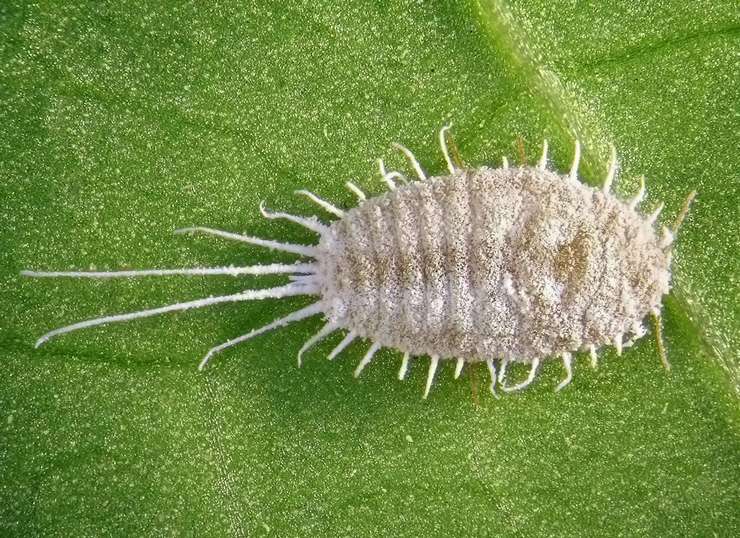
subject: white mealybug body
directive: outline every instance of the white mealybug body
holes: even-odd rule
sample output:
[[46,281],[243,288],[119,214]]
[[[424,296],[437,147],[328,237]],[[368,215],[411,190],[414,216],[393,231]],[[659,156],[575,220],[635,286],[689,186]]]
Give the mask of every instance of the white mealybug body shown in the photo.
[[[390,191],[370,199],[350,181],[346,186],[357,195],[360,205],[346,212],[306,191],[298,191],[338,218],[327,226],[316,219],[262,210],[264,217],[288,219],[320,235],[318,244],[311,246],[287,244],[201,227],[178,230],[205,233],[289,252],[313,259],[309,262],[240,267],[103,272],[23,272],[30,276],[62,276],[99,278],[181,274],[291,274],[291,282],[285,286],[175,304],[154,309],[93,319],[57,329],[41,337],[36,346],[57,335],[83,328],[219,303],[316,294],[318,302],[211,349],[201,363],[202,369],[214,354],[265,332],[314,315],[323,314],[327,324],[298,351],[298,362],[308,348],[338,329],[348,333],[328,357],[332,360],[356,338],[367,338],[373,343],[354,372],[357,377],[381,347],[395,348],[404,354],[398,378],[404,379],[410,358],[427,355],[431,358],[424,395],[428,394],[440,359],[457,359],[455,378],[466,362],[486,362],[491,375],[491,392],[498,383],[506,392],[526,387],[534,378],[541,359],[560,357],[567,372],[557,391],[572,380],[572,352],[589,350],[595,367],[597,348],[613,344],[619,352],[645,333],[643,318],[652,313],[662,360],[668,366],[659,333],[662,296],[669,291],[672,240],[694,194],[690,196],[673,229],[656,235],[654,226],[659,210],[644,218],[636,209],[645,192],[643,181],[636,197],[625,203],[609,192],[617,164],[613,152],[603,189],[594,189],[576,180],[580,149],[578,142],[570,173],[563,176],[547,170],[547,143],[538,166],[487,168],[466,169],[454,164],[447,150],[444,127],[440,133],[440,142],[450,174],[428,178],[409,150],[396,145],[409,159],[420,181],[408,182],[399,172],[387,172],[380,160],[381,176]],[[513,361],[531,364],[526,381],[513,386],[505,384],[506,366]]]

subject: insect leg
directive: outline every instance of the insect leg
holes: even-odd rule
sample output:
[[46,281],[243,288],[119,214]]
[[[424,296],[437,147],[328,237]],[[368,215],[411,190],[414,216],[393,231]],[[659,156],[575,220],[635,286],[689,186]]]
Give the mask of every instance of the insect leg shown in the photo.
[[573,377],[572,366],[572,354],[568,352],[564,352],[562,355],[562,359],[566,372],[566,377],[556,386],[555,393],[561,390],[570,383]]
[[509,387],[502,385],[502,389],[506,392],[512,392],[520,390],[526,388],[534,380],[536,373],[540,361],[539,357],[532,360],[529,374],[526,380],[516,385]]
[[658,310],[654,310],[651,316],[653,323],[654,332],[656,341],[657,350],[664,368],[669,372],[671,368],[671,365],[667,357],[662,335],[662,319]]
[[260,211],[262,216],[268,219],[284,219],[300,225],[310,230],[322,235],[328,231],[329,227],[319,222],[316,217],[301,217],[282,212],[272,212],[266,209],[265,208],[264,202],[260,202]]
[[328,356],[328,360],[332,360],[340,353],[357,337],[357,333],[350,331]]
[[396,186],[393,180],[394,177],[400,177],[401,175],[396,172],[390,173],[390,174],[386,172],[383,160],[379,158],[377,162],[378,164],[382,180],[383,180],[391,191],[395,190]]
[[611,155],[608,167],[607,175],[604,182],[603,187],[603,192],[607,193],[609,192],[615,176],[617,164],[617,158],[615,146],[611,145]]
[[127,278],[147,276],[192,275],[204,276],[209,275],[226,275],[231,276],[277,274],[285,273],[304,274],[314,274],[317,267],[313,264],[297,264],[274,264],[237,267],[233,266],[209,268],[158,269],[138,270],[98,271],[33,271],[25,270],[20,272],[22,276],[45,278],[61,277],[84,278]]
[[448,167],[450,174],[455,174],[456,169],[450,157],[446,141],[445,134],[452,126],[452,123],[451,123],[442,127],[439,132],[439,141],[443,155]]
[[687,197],[671,229],[672,233],[675,235],[678,231],[686,216],[690,208],[692,202],[697,195],[697,191],[692,191]]
[[356,379],[360,375],[362,371],[371,361],[376,352],[382,347],[380,343],[374,342],[366,353],[363,357],[361,361],[356,368],[353,375]]
[[674,240],[674,236],[672,232],[667,227],[663,226],[662,230],[662,234],[659,245],[662,249],[667,247],[671,245]]
[[438,366],[439,360],[439,355],[432,355],[431,357],[430,364],[427,377],[423,399],[426,399],[428,395]]
[[364,202],[367,198],[365,194],[357,185],[350,181],[346,181],[345,184],[347,188],[355,194],[358,198],[358,202],[360,203]]
[[406,178],[402,173],[395,171],[390,172],[386,171],[384,163],[382,159],[378,159],[379,170],[383,180],[389,186],[390,190],[395,190],[396,186],[394,180],[396,179],[404,183],[404,184],[408,184],[408,180]]
[[591,365],[593,369],[596,369],[598,365],[598,358],[595,346],[590,344],[589,349],[590,357],[591,361]]
[[37,348],[53,337],[81,329],[107,324],[154,316],[170,312],[187,310],[195,308],[200,308],[220,303],[259,300],[269,298],[278,298],[290,296],[316,294],[319,288],[292,283],[284,286],[260,290],[247,290],[235,294],[202,299],[134,312],[96,318],[83,321],[53,330],[40,337],[35,344]]
[[572,165],[569,174],[569,179],[573,180],[577,180],[577,173],[579,165],[581,154],[581,147],[580,142],[576,139],[574,149],[574,156]]
[[635,209],[639,203],[643,200],[646,190],[645,179],[645,175],[639,177],[640,184],[638,192],[629,202],[630,209]]
[[320,301],[302,309],[295,311],[288,315],[278,319],[260,328],[253,330],[248,333],[228,341],[209,350],[200,363],[197,369],[203,370],[213,356],[227,348],[232,347],[256,336],[286,325],[295,321],[301,320],[319,313],[323,312],[323,306]]
[[623,342],[623,334],[619,334],[615,336],[613,343],[616,349],[617,356],[621,356],[622,354]]
[[289,275],[288,277],[291,281],[300,283],[305,284],[317,284],[317,275],[314,273],[311,274],[297,274]]
[[494,364],[493,359],[489,359],[486,361],[489,372],[491,380],[490,385],[490,391],[494,397],[498,398],[498,394],[496,392],[495,387],[497,379],[496,369]]
[[343,211],[332,204],[320,198],[311,192],[306,190],[296,190],[295,193],[306,197],[321,207],[328,212],[331,213],[340,218],[344,217],[344,211]]
[[324,327],[306,341],[299,351],[297,357],[298,363],[298,367],[302,367],[302,357],[303,353],[310,349],[314,345],[323,339],[338,328],[336,324],[329,322],[324,325]]
[[538,168],[541,170],[545,170],[547,165],[548,151],[548,141],[545,139],[543,142],[543,152],[540,160],[538,164]]
[[404,380],[408,369],[410,358],[410,354],[406,351],[403,356],[401,366],[399,370],[398,377],[399,380]]
[[316,257],[319,251],[316,247],[292,244],[258,238],[256,237],[241,235],[225,231],[204,227],[189,227],[177,229],[173,232],[176,234],[195,233],[195,232],[208,234],[268,248],[312,257]]
[[454,379],[458,379],[460,376],[465,362],[463,358],[458,358],[457,361],[454,373]]
[[500,367],[497,378],[497,382],[503,386],[506,372],[509,363],[509,359],[503,358],[505,359],[502,359]]
[[410,150],[403,146],[397,143],[393,143],[393,147],[398,150],[405,154],[405,155],[418,175],[419,179],[423,181],[427,179],[427,177],[416,158]]
[[655,223],[657,219],[664,207],[664,203],[662,201],[656,208],[648,217],[646,221],[651,225]]
[[508,158],[504,156],[503,158],[502,156],[502,168],[504,169],[508,169],[509,167],[509,163]]

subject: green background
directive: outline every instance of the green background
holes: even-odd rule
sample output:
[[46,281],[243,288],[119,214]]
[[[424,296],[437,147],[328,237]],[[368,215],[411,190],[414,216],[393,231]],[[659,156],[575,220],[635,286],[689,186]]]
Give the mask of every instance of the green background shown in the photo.
[[[572,2],[568,1],[376,2],[263,2],[2,2],[0,18],[0,536],[197,535],[256,536],[680,536],[736,536],[740,531],[740,448],[738,400],[739,297],[738,63],[740,15],[734,1]],[[281,278],[178,277],[124,281],[32,280],[18,277],[20,269],[101,269],[243,264],[293,258],[211,238],[170,235],[176,227],[199,224],[297,242],[315,241],[310,231],[259,217],[258,202],[300,214],[315,210],[291,191],[307,187],[347,208],[355,202],[342,183],[352,178],[373,194],[383,191],[373,160],[382,156],[396,169],[407,165],[388,148],[394,140],[411,147],[430,174],[444,171],[435,132],[450,119],[461,154],[469,164],[496,164],[517,155],[515,140],[521,136],[530,160],[536,159],[543,136],[549,138],[555,167],[568,169],[576,135],[585,145],[582,179],[596,185],[603,179],[610,142],[620,153],[619,195],[635,193],[640,173],[648,176],[647,210],[665,200],[664,222],[670,223],[689,190],[700,194],[677,242],[673,293],[665,299],[664,332],[673,371],[663,371],[650,335],[618,357],[608,348],[595,372],[579,354],[573,383],[558,395],[552,390],[564,373],[558,361],[547,361],[536,383],[522,394],[494,400],[486,391],[486,367],[471,368],[455,383],[452,363],[443,363],[428,401],[421,398],[428,360],[414,362],[407,382],[396,381],[399,353],[384,349],[358,381],[350,375],[368,345],[357,343],[332,364],[325,360],[339,333],[307,354],[301,371],[295,365],[295,351],[322,323],[317,317],[252,341],[219,356],[203,374],[194,367],[208,348],[304,305],[309,299],[240,303],[78,332],[34,350],[31,344],[45,331],[73,321],[282,282]]]

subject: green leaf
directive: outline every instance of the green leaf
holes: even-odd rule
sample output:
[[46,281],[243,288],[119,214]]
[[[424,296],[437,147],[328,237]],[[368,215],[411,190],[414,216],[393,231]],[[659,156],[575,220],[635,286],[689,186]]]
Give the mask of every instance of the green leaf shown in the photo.
[[[740,36],[736,5],[728,1],[571,2],[482,0],[477,3],[323,0],[295,3],[12,2],[0,5],[0,342],[4,367],[0,387],[0,534],[12,536],[184,535],[291,536],[555,536],[733,536],[740,532],[737,504],[740,495],[738,257],[737,53]],[[351,374],[368,344],[356,344],[331,364],[324,357],[341,336],[337,334],[305,356],[303,369],[296,369],[295,352],[322,324],[316,318],[261,337],[220,355],[203,374],[194,368],[207,349],[309,303],[301,298],[229,305],[72,333],[36,350],[31,346],[40,333],[74,321],[283,282],[280,278],[174,277],[126,281],[32,280],[19,277],[20,269],[103,269],[241,264],[294,259],[211,238],[170,235],[174,228],[199,224],[301,243],[316,239],[307,230],[259,217],[258,204],[305,214],[316,209],[291,192],[306,187],[346,208],[356,202],[343,183],[350,178],[375,195],[382,191],[374,160],[382,156],[392,168],[407,169],[391,142],[409,146],[430,173],[444,172],[435,133],[451,119],[456,143],[466,163],[499,165],[504,154],[516,162],[518,136],[533,161],[545,136],[551,142],[553,165],[567,171],[576,137],[585,144],[583,180],[597,185],[604,176],[609,143],[617,147],[622,165],[616,192],[628,197],[645,173],[650,191],[644,209],[665,200],[664,221],[669,224],[692,189],[700,194],[679,236],[674,259],[674,292],[665,300],[664,333],[673,370],[664,372],[649,335],[619,357],[607,348],[595,372],[579,354],[573,384],[556,395],[552,390],[564,373],[558,361],[548,361],[528,391],[496,400],[488,394],[486,367],[467,369],[461,381],[452,381],[453,363],[444,362],[428,401],[421,401],[427,360],[415,362],[406,383],[395,380],[400,354],[384,349],[358,381]]]

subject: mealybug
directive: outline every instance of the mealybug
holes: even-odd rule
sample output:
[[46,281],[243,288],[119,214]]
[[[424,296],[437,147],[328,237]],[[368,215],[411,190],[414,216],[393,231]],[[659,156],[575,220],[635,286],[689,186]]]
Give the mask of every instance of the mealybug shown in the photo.
[[[669,291],[671,254],[673,238],[695,194],[691,193],[674,226],[657,235],[654,226],[662,205],[646,217],[636,210],[645,193],[644,178],[636,196],[625,203],[609,192],[617,169],[614,149],[602,189],[596,189],[577,181],[581,145],[576,141],[572,167],[566,176],[547,170],[547,141],[537,166],[510,167],[505,158],[502,168],[466,168],[449,157],[445,125],[438,138],[450,174],[429,178],[408,148],[395,145],[408,159],[419,181],[408,181],[401,173],[387,170],[379,159],[380,174],[389,191],[371,199],[351,181],[345,184],[358,198],[358,206],[347,212],[305,190],[297,191],[337,218],[331,223],[260,208],[265,218],[289,220],[319,235],[318,243],[312,246],[283,243],[204,227],[183,228],[178,233],[203,233],[296,254],[311,261],[253,266],[106,272],[23,272],[26,276],[104,278],[155,275],[291,275],[289,284],[83,321],[51,331],[37,340],[37,347],[53,337],[78,329],[222,303],[303,295],[318,296],[313,304],[212,348],[200,363],[201,370],[216,353],[276,328],[321,313],[327,323],[298,350],[298,365],[305,351],[334,331],[344,330],[347,334],[328,356],[332,360],[356,338],[369,338],[371,345],[354,372],[357,377],[381,347],[396,348],[403,356],[398,378],[403,379],[411,357],[426,355],[431,358],[423,397],[427,397],[440,359],[456,359],[456,379],[466,362],[486,362],[491,376],[490,388],[494,395],[497,383],[505,392],[523,389],[533,381],[541,359],[560,356],[567,375],[555,390],[560,390],[572,380],[572,352],[589,351],[595,367],[598,347],[614,344],[618,352],[645,334],[643,319],[652,314],[661,360],[669,367],[660,335],[661,297]],[[515,361],[530,364],[528,379],[514,386],[505,384],[506,366]]]

